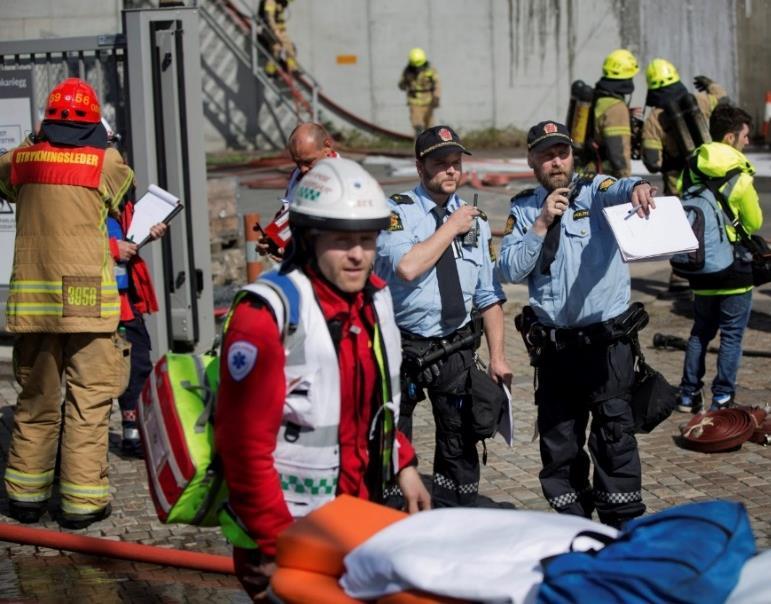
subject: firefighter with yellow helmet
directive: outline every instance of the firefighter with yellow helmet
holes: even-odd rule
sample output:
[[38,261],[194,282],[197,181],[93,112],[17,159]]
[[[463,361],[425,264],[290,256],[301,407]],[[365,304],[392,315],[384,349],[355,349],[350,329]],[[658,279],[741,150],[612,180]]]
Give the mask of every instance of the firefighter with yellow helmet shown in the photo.
[[[52,494],[57,450],[61,450],[59,523],[66,528],[82,528],[109,515],[108,446],[108,422],[112,400],[123,392],[128,380],[130,345],[116,332],[120,315],[120,302],[105,222],[133,183],[133,173],[116,150],[108,147],[107,133],[101,121],[100,104],[94,89],[81,79],[69,78],[55,87],[49,95],[39,134],[0,157],[0,194],[17,205],[17,225],[6,329],[16,335],[14,350],[15,377],[21,386],[4,479],[9,502],[9,515],[23,523],[37,522],[46,511]],[[62,374],[65,388],[62,414]]]
[[259,35],[258,40],[262,46],[271,52],[272,58],[265,66],[265,72],[270,76],[276,75],[279,67],[291,73],[297,70],[296,47],[287,34],[288,5],[293,0],[261,0],[258,13],[263,25],[269,31],[264,31]]
[[634,88],[633,78],[639,71],[638,61],[628,49],[616,49],[605,58],[602,69],[603,76],[595,85],[593,111],[590,117],[593,121],[592,135],[596,144],[600,162],[599,172],[619,178],[631,176],[631,137],[630,112],[627,99],[631,99]]
[[430,63],[424,50],[420,48],[412,48],[408,56],[408,63],[403,71],[398,87],[407,92],[407,101],[410,111],[410,121],[416,135],[433,125],[433,110],[439,107],[441,93],[439,76],[436,70]]
[[669,60],[655,57],[646,68],[647,92],[646,105],[653,108],[644,121],[642,147],[642,160],[651,173],[662,172],[664,179],[664,192],[668,195],[677,194],[677,179],[684,168],[686,158],[699,145],[710,142],[708,127],[709,116],[720,101],[728,101],[725,89],[705,76],[697,76],[693,82],[699,92],[692,96],[682,82],[677,69]]

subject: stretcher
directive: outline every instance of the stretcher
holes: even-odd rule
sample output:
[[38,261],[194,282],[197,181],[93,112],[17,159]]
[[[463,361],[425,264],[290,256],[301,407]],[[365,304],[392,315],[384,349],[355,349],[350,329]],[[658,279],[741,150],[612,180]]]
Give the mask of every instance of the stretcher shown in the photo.
[[[269,598],[277,604],[304,604],[311,602],[318,604],[354,604],[362,601],[348,597],[338,583],[345,570],[343,560],[350,551],[384,528],[406,517],[406,513],[360,499],[345,495],[341,496],[292,524],[278,538],[276,560],[278,567],[271,580]],[[407,591],[383,597],[374,602],[378,604],[459,604],[461,600],[439,597],[415,591]]]

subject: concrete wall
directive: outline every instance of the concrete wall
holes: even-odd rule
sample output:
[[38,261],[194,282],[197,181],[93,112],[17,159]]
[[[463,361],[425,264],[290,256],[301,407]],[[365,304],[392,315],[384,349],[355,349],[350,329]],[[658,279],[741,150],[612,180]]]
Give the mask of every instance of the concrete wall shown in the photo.
[[[292,4],[289,29],[297,44],[301,63],[320,81],[326,93],[350,109],[382,125],[404,131],[409,128],[403,94],[396,86],[409,49],[417,45],[424,48],[441,76],[443,91],[439,119],[466,129],[513,125],[524,127],[544,118],[564,118],[571,80],[582,79],[592,84],[599,78],[603,56],[622,45],[637,53],[643,68],[650,59],[661,55],[675,62],[688,86],[695,75],[704,73],[725,84],[734,97],[738,93],[735,0],[685,0],[679,4],[666,0],[409,0],[324,0],[297,0]],[[646,96],[643,72],[637,78],[633,105],[642,105]],[[337,64],[337,55],[357,55],[356,64]],[[753,22],[738,25],[753,27]]]
[[737,38],[739,96],[742,106],[750,112],[756,124],[756,131],[760,131],[764,116],[766,92],[771,92],[771,73],[768,66],[771,60],[771,3],[761,0],[737,0],[736,15],[737,31],[742,33]]
[[[763,115],[765,91],[771,88],[767,66],[771,60],[771,3],[754,0],[551,0],[295,0],[290,7],[289,32],[297,44],[300,62],[321,84],[325,93],[350,110],[385,127],[409,132],[404,94],[396,86],[410,47],[422,46],[441,75],[444,96],[437,118],[465,130],[513,125],[524,128],[541,119],[564,119],[571,81],[578,78],[592,84],[599,78],[602,60],[609,51],[625,45],[638,55],[642,68],[657,55],[674,61],[688,87],[694,75],[705,74],[726,85],[730,95],[760,119]],[[120,6],[147,4],[149,0],[27,0],[23,2],[1,1],[0,40],[107,33],[120,31]],[[242,144],[224,133],[221,123],[207,127],[208,148]],[[644,105],[645,84],[643,72],[637,76],[632,105]],[[254,11],[260,0],[240,0],[241,7]],[[338,62],[341,55],[355,55],[355,63]],[[243,90],[251,90],[250,83],[243,82]]]

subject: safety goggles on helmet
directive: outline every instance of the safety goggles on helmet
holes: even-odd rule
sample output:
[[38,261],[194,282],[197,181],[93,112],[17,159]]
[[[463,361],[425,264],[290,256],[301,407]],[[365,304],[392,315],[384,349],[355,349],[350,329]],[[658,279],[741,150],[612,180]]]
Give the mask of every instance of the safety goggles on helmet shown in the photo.
[[674,65],[668,60],[660,58],[654,58],[648,65],[646,69],[646,80],[649,89],[656,90],[675,83],[680,82],[680,77],[678,72]]
[[610,53],[605,59],[602,69],[604,77],[610,79],[628,79],[634,77],[639,71],[638,63],[634,55],[628,49],[617,49]]
[[356,162],[341,158],[321,160],[305,175],[296,190],[289,212],[290,226],[323,230],[348,231],[371,231],[385,229],[390,223],[390,209],[386,201],[386,197],[377,181]]
[[51,120],[98,124],[101,120],[101,112],[99,100],[95,91],[89,84],[78,78],[68,78],[56,86],[49,95],[46,106],[44,120]]

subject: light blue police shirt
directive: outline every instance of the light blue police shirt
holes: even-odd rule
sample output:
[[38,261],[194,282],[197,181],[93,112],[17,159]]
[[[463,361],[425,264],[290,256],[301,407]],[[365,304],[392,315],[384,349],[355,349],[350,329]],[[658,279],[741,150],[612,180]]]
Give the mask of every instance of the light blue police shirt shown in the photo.
[[550,326],[574,328],[605,321],[616,317],[628,309],[630,298],[630,277],[628,267],[623,261],[615,239],[602,211],[603,207],[629,202],[632,189],[641,179],[634,177],[617,180],[607,175],[598,175],[591,181],[585,181],[576,198],[561,219],[559,247],[550,269],[551,275],[541,273],[541,252],[545,238],[534,233],[531,228],[541,210],[548,193],[541,185],[529,194],[517,196],[513,199],[499,258],[496,265],[497,275],[502,282],[521,282],[528,280],[529,302],[539,320]]
[[[436,232],[436,219],[431,211],[436,205],[424,188],[420,185],[411,191],[404,193],[414,203],[397,203],[392,198],[388,200],[392,213],[390,228],[381,232],[378,238],[375,272],[388,283],[393,298],[396,322],[399,328],[421,337],[437,337],[449,335],[443,332],[441,325],[441,303],[436,271],[433,267],[409,283],[397,276],[396,270],[402,258],[414,245],[427,239]],[[505,300],[501,285],[494,276],[494,259],[491,255],[491,235],[489,223],[480,217],[477,221],[479,228],[479,237],[476,246],[463,245],[460,236],[452,243],[467,314],[462,325],[468,323],[472,306],[481,309]],[[448,201],[446,207],[449,214],[466,204],[457,194],[453,194]]]

